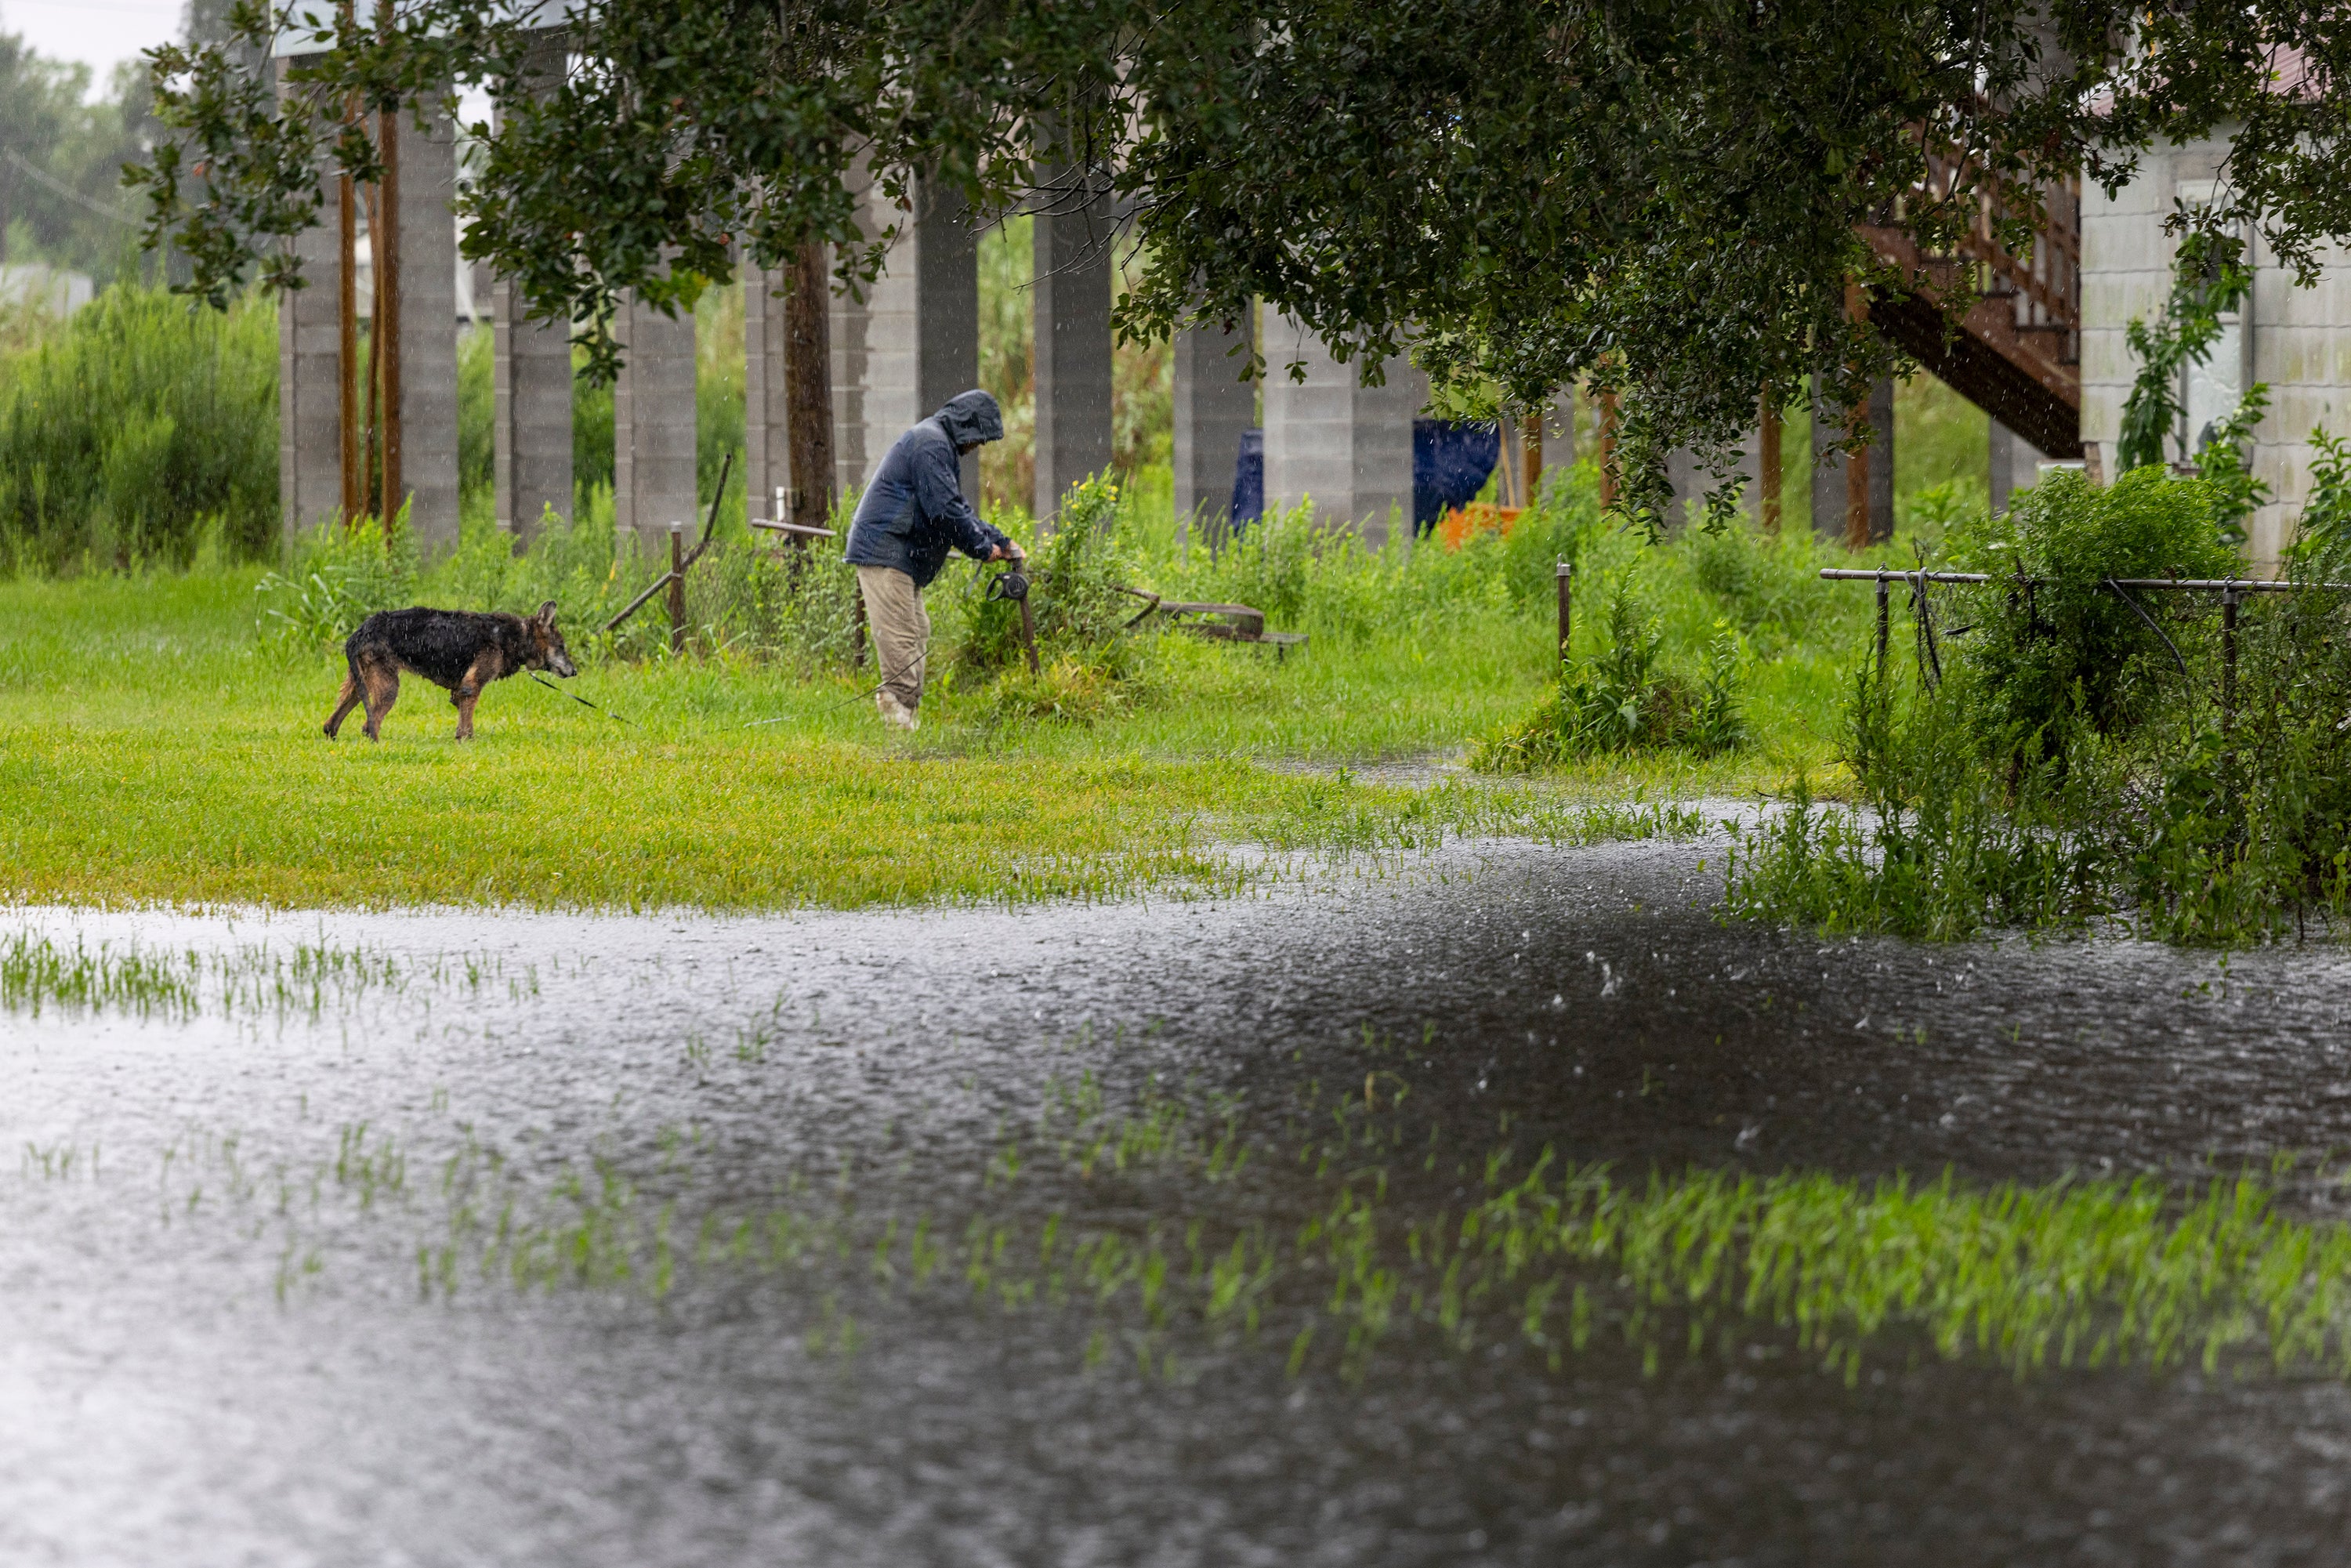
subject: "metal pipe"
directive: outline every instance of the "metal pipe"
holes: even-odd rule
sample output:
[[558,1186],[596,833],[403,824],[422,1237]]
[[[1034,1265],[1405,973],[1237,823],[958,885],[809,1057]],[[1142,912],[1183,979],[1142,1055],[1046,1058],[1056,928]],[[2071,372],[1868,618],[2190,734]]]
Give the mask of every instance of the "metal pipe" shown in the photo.
[[1556,569],[1558,644],[1558,657],[1563,662],[1570,656],[1572,633],[1572,593],[1573,564],[1564,558],[1558,559]]
[[671,623],[670,643],[672,653],[682,653],[684,643],[684,564],[683,540],[684,523],[674,519],[669,526],[671,565],[668,580],[668,612]]
[[[2351,591],[2351,582],[2303,582],[2286,580],[2157,578],[2158,579],[2108,579],[2121,588],[2139,590],[2177,590],[2233,592],[2288,591],[2310,589]],[[1978,573],[1885,570],[1822,569],[1821,579],[1884,581],[1887,580],[1956,584],[1980,584],[1991,580],[2044,582],[2045,579],[2018,579]]]
[[1889,591],[1886,573],[1877,573],[1876,587],[1876,666],[1881,681],[1885,676],[1889,638]]
[[2222,753],[2221,761],[2224,798],[2232,811],[2236,798],[2236,761],[2233,749],[2234,713],[2236,699],[2240,591],[2234,584],[2223,588],[2221,604],[2222,633]]

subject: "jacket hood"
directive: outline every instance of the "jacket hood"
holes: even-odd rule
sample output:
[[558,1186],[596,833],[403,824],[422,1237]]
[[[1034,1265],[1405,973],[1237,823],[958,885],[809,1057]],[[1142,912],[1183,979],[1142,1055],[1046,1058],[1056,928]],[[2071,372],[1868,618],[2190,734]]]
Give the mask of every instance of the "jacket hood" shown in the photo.
[[956,395],[941,407],[935,415],[953,443],[959,446],[1002,440],[1004,432],[1000,412],[995,399],[984,390],[973,389]]

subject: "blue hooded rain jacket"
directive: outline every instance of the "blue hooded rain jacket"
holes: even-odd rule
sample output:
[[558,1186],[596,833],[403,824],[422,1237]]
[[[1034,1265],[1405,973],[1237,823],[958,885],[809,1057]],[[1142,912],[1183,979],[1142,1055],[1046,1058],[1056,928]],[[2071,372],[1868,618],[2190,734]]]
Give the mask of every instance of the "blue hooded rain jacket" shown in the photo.
[[933,415],[907,429],[884,456],[859,502],[846,546],[845,558],[852,565],[893,568],[906,572],[920,589],[938,574],[951,548],[980,559],[1008,541],[1007,536],[981,520],[961,491],[958,445],[1001,440],[1004,431],[996,400],[977,388],[956,395]]

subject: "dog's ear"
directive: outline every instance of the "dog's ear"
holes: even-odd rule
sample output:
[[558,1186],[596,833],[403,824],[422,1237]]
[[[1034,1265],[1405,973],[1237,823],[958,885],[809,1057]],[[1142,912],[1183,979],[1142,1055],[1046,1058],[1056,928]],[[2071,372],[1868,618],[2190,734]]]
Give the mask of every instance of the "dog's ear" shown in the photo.
[[536,617],[537,622],[549,627],[553,625],[558,606],[555,601],[550,600],[543,602],[539,608]]

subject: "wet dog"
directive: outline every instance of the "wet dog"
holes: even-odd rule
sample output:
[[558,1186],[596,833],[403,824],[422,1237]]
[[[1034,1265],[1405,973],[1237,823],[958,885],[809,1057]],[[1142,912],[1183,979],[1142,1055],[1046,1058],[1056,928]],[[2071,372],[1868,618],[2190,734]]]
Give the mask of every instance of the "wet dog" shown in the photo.
[[524,670],[546,670],[566,678],[577,674],[554,620],[557,606],[553,601],[543,603],[534,617],[413,608],[379,612],[369,617],[345,643],[349,674],[323,733],[332,741],[348,713],[364,702],[367,714],[364,734],[373,741],[398,695],[400,671],[407,670],[449,690],[458,715],[455,739],[471,738],[475,701],[486,685]]

